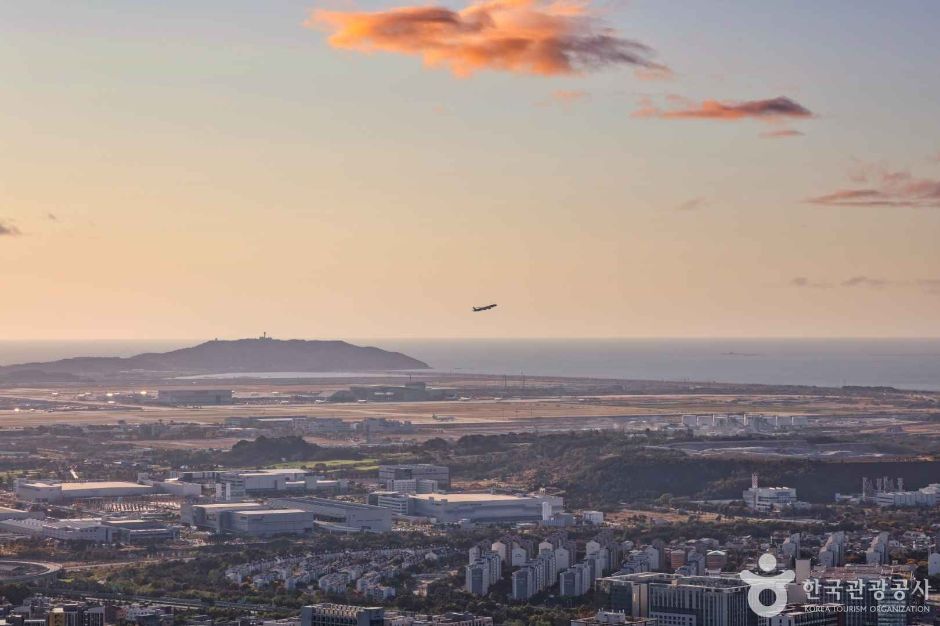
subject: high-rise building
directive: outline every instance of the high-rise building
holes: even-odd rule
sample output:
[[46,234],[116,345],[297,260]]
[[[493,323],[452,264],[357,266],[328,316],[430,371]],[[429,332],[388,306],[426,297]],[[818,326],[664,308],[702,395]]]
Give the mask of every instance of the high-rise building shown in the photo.
[[866,564],[871,565],[884,565],[888,564],[890,560],[889,547],[890,534],[886,532],[881,532],[872,539],[869,549],[866,552]]
[[780,550],[784,566],[792,567],[796,560],[797,559],[801,558],[801,537],[800,533],[793,533],[783,543]]
[[528,567],[523,567],[512,573],[512,589],[511,598],[516,601],[526,601],[534,595],[535,577],[534,571]]
[[820,565],[827,568],[840,567],[845,564],[845,547],[846,539],[844,531],[837,531],[830,534],[825,543],[820,550],[818,554],[818,560]]
[[496,583],[501,577],[502,562],[498,554],[491,551],[481,552],[478,558],[466,566],[465,590],[473,595],[487,595],[490,586]]
[[572,597],[586,594],[591,589],[593,582],[592,569],[588,563],[581,562],[567,569],[559,574],[559,595],[566,597]]

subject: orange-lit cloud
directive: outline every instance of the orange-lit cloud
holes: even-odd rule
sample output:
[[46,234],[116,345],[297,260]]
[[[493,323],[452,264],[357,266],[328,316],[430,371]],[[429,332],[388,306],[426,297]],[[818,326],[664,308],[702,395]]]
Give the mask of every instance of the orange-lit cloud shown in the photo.
[[328,40],[333,47],[364,52],[386,52],[420,56],[427,66],[449,68],[456,76],[465,77],[483,69],[542,76],[574,74],[595,70],[608,66],[630,66],[643,72],[643,77],[668,74],[668,68],[652,61],[653,51],[644,44],[623,38],[591,16],[586,2],[571,0],[487,0],[473,3],[459,11],[437,6],[412,6],[372,12],[315,10],[306,25],[324,27],[331,33]]
[[857,183],[865,185],[854,188],[844,188],[825,194],[809,198],[807,201],[814,204],[834,206],[940,208],[940,180],[928,178],[916,178],[910,172],[902,170],[898,171],[876,166],[865,166],[858,168],[850,175],[850,179]]
[[802,105],[789,98],[783,96],[770,99],[735,102],[712,100],[706,100],[700,103],[693,103],[676,96],[669,96],[670,102],[677,105],[673,108],[663,109],[657,106],[649,99],[644,100],[639,109],[632,114],[636,117],[649,117],[665,119],[699,119],[725,121],[737,121],[747,119],[754,119],[771,122],[778,122],[788,119],[811,118],[814,114]]

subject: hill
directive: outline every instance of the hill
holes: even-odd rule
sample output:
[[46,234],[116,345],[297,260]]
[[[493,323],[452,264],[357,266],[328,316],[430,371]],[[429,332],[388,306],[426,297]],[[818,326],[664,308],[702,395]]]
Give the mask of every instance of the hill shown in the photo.
[[357,346],[343,341],[260,339],[212,340],[195,346],[162,353],[146,353],[128,357],[79,357],[50,362],[12,365],[0,368],[0,378],[9,377],[17,372],[31,371],[35,374],[113,375],[126,372],[196,373],[274,372],[279,371],[314,372],[351,372],[420,369],[428,369],[428,364],[403,354],[372,347]]
[[572,506],[616,510],[622,502],[653,501],[665,494],[700,499],[740,499],[742,491],[749,486],[752,473],[758,472],[763,484],[795,487],[801,500],[816,503],[831,503],[835,492],[854,493],[859,491],[862,477],[890,476],[903,478],[906,486],[916,489],[937,481],[940,461],[903,458],[886,461],[728,458],[703,458],[662,446],[659,434],[635,435],[588,431],[536,436],[531,434],[467,435],[453,443],[437,440],[426,443],[420,461],[447,464],[457,480],[511,482],[528,490],[546,487],[562,489]]

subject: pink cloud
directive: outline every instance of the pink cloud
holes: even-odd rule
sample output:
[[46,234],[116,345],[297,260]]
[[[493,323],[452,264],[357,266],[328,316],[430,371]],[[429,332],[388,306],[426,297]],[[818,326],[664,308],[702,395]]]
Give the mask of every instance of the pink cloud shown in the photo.
[[940,207],[940,180],[931,178],[917,178],[905,170],[890,170],[882,166],[863,165],[855,168],[850,174],[849,179],[861,186],[841,188],[829,193],[811,197],[807,201],[813,204],[833,206],[936,208]]
[[456,76],[467,77],[482,69],[541,76],[578,74],[610,66],[629,66],[648,74],[668,73],[668,68],[652,60],[653,51],[644,44],[620,37],[615,31],[599,23],[590,13],[586,3],[572,0],[482,0],[458,10],[437,6],[409,6],[374,12],[315,10],[306,24],[311,27],[323,27],[331,33],[328,40],[332,47],[363,52],[397,53],[421,57],[427,66],[449,68]]
[[733,102],[729,101],[707,100],[697,104],[672,96],[666,99],[679,106],[667,109],[658,108],[649,98],[641,102],[641,108],[634,112],[634,117],[649,117],[665,119],[698,119],[724,121],[737,121],[745,119],[755,119],[772,122],[776,122],[788,119],[811,118],[814,113],[792,99],[783,96],[770,99]]

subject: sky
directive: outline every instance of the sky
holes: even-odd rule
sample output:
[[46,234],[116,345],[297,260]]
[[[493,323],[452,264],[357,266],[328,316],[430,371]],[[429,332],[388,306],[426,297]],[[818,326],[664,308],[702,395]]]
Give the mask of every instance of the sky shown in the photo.
[[[940,6],[935,0],[797,2],[614,0],[588,2],[520,0],[413,4],[408,0],[95,0],[87,2],[13,0],[0,4],[0,339],[235,338],[268,332],[281,338],[408,337],[923,337],[940,335],[940,80],[936,43]],[[500,307],[475,315],[469,307],[493,302]]]

